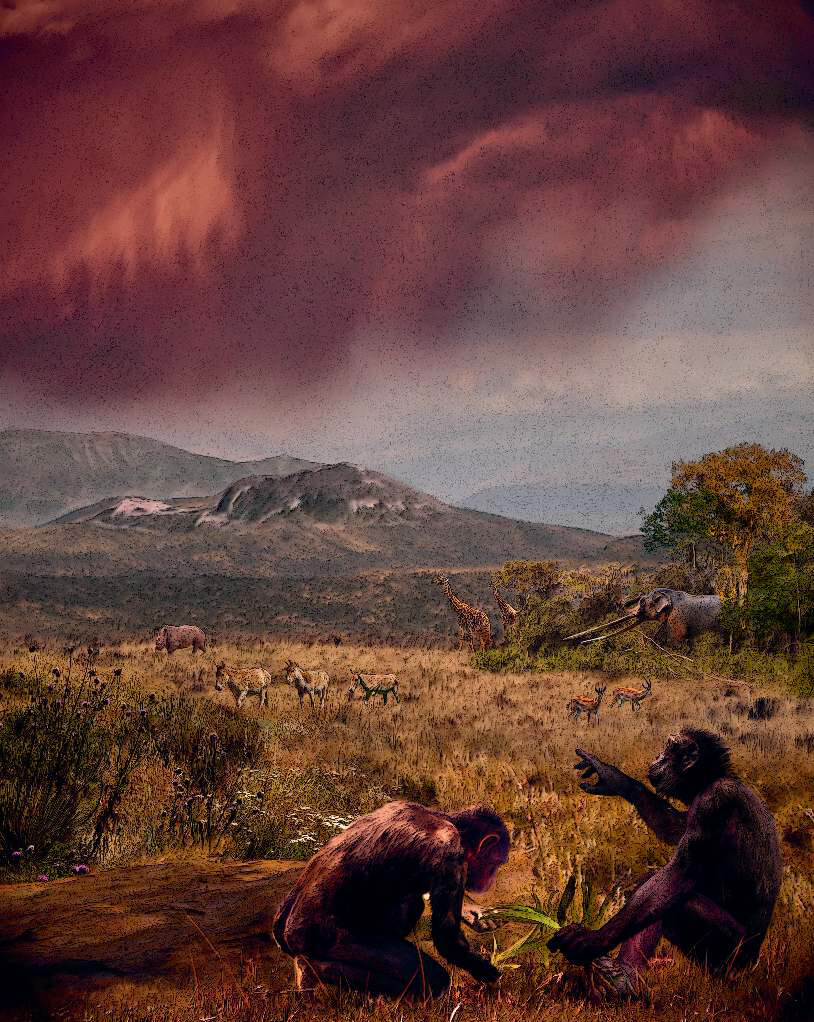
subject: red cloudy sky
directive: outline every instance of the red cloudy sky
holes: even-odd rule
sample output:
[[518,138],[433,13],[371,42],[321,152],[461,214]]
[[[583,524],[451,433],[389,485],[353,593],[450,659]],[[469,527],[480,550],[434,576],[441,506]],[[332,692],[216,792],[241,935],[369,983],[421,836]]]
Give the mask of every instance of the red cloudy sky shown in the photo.
[[[412,421],[451,392],[456,422],[522,401],[539,408],[541,381],[522,383],[525,366],[575,379],[569,366],[600,367],[583,381],[588,406],[599,401],[603,356],[635,370],[649,350],[654,367],[721,336],[737,378],[753,354],[762,380],[767,346],[780,348],[778,388],[795,387],[810,368],[812,180],[814,180],[814,17],[809,4],[675,0],[0,0],[0,387],[6,392],[6,423],[36,424],[32,408],[42,409],[43,426],[124,428],[206,443],[236,456],[267,452],[300,436],[313,456],[352,418],[374,430],[376,416],[402,423],[387,445],[349,450],[388,465],[403,464]],[[714,295],[700,295],[701,318],[681,279],[716,279],[738,310],[755,301],[755,315],[735,323]],[[681,324],[661,322],[649,338],[654,308],[687,307]],[[648,377],[654,405],[671,401],[664,379]],[[368,393],[376,408],[372,426],[360,410]],[[755,280],[764,280],[768,295],[755,298]],[[620,403],[642,397],[621,386]],[[754,249],[761,267],[743,267]],[[715,273],[699,271],[714,253]]]

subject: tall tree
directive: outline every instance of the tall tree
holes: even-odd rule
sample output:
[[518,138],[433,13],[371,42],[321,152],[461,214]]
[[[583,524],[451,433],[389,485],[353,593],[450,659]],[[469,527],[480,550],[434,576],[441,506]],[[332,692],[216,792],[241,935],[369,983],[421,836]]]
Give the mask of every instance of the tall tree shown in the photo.
[[765,642],[769,642],[778,634],[788,636],[789,652],[796,654],[803,631],[810,631],[811,616],[814,611],[814,527],[799,518],[786,524],[775,541],[760,548],[751,560],[751,581],[749,599],[749,616],[755,634]]
[[696,544],[700,539],[718,546],[727,560],[719,569],[719,584],[722,594],[742,606],[748,591],[750,560],[759,543],[774,542],[796,520],[806,478],[802,460],[788,450],[768,450],[758,444],[743,443],[719,452],[712,452],[695,461],[673,463],[670,489],[653,513],[645,518],[642,530],[650,544],[660,540],[675,549],[684,544]]
[[671,488],[648,515],[643,507],[639,513],[644,516],[641,530],[646,551],[656,552],[666,549],[670,550],[676,559],[683,559],[696,571],[700,568],[708,568],[712,565],[720,566],[723,554],[720,545],[713,540],[711,534],[711,520],[716,504],[714,495],[700,489],[687,493]]

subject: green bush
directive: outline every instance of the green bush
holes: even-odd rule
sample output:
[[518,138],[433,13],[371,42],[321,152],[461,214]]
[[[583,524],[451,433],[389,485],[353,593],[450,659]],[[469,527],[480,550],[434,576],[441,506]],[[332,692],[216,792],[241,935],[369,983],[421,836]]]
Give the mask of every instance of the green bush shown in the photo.
[[744,645],[730,654],[727,647],[714,635],[706,635],[699,639],[690,657],[685,650],[667,651],[634,639],[620,649],[601,642],[588,646],[560,646],[532,656],[520,641],[475,655],[471,663],[479,669],[493,672],[522,671],[554,672],[565,671],[585,671],[605,673],[611,677],[627,675],[650,676],[658,679],[677,675],[700,676],[716,676],[758,684],[769,681],[780,682],[801,698],[814,695],[814,646],[810,643],[802,645],[796,657],[760,651]]
[[0,722],[0,844],[7,856],[33,845],[39,859],[57,847],[96,836],[103,830],[107,816],[113,813],[130,773],[146,747],[147,723],[145,714],[117,708],[105,682],[95,679],[84,679],[78,684],[52,684],[46,689],[32,683],[28,704],[7,711]]

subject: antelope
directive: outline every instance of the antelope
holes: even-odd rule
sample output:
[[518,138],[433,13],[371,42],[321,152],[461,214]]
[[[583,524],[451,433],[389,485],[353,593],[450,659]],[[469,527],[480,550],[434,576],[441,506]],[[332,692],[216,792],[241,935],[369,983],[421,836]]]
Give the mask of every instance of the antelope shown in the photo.
[[388,696],[392,695],[396,702],[399,703],[398,680],[395,674],[364,674],[357,672],[352,672],[352,681],[347,693],[348,701],[352,699],[357,688],[361,688],[365,704],[376,695],[382,696],[383,704],[387,704]]
[[652,681],[647,678],[641,690],[625,687],[616,688],[613,692],[611,706],[616,706],[620,707],[626,702],[630,703],[632,710],[637,711],[641,709],[641,701],[650,694],[652,687]]
[[595,686],[596,697],[592,698],[582,696],[574,697],[568,701],[566,709],[569,719],[576,720],[584,713],[587,715],[587,719],[589,723],[593,714],[594,720],[598,720],[599,708],[607,686]]
[[238,710],[247,698],[257,697],[259,707],[267,706],[267,691],[272,679],[269,671],[259,666],[233,673],[226,668],[225,662],[221,661],[216,665],[215,680],[215,691],[222,691],[224,687],[228,688],[234,699]]
[[319,700],[320,709],[324,704],[329,684],[329,677],[327,672],[323,670],[306,670],[289,658],[285,663],[285,676],[287,681],[293,684],[297,692],[299,699],[300,710],[302,710],[305,696],[309,697],[312,709],[314,709],[314,696]]

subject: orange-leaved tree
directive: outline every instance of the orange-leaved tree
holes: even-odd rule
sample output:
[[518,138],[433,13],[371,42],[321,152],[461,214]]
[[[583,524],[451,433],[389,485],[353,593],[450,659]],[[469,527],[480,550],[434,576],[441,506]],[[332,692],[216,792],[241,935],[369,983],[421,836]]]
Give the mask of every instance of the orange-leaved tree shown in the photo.
[[788,525],[797,518],[799,503],[806,478],[801,458],[786,449],[769,450],[756,443],[743,443],[718,452],[712,452],[695,461],[673,463],[671,490],[678,495],[688,497],[694,494],[703,494],[706,505],[705,524],[709,536],[730,554],[730,563],[721,573],[721,588],[730,590],[722,594],[741,605],[745,601],[749,579],[749,561],[759,543],[772,541],[783,534]]

